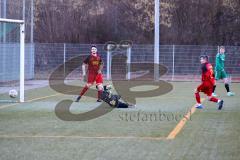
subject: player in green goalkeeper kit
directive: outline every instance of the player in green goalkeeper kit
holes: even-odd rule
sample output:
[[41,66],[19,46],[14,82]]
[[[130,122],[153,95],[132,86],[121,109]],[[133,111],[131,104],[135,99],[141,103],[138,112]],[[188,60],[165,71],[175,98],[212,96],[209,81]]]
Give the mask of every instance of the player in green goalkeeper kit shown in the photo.
[[[234,96],[235,94],[230,91],[229,83],[229,79],[227,78],[227,74],[224,67],[225,57],[225,47],[223,46],[220,47],[220,51],[221,52],[217,53],[216,57],[215,72],[215,79],[218,80],[223,79],[224,81],[225,87],[227,91],[227,95],[230,96]],[[215,94],[216,85],[215,83],[213,90],[212,96],[216,96],[214,97],[218,96]]]

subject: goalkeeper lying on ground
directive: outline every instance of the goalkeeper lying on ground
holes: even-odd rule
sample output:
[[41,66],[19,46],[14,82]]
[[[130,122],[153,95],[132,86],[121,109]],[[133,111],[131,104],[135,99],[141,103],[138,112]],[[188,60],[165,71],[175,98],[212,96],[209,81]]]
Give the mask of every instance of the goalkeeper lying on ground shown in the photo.
[[111,87],[110,85],[106,85],[103,87],[104,89],[100,97],[101,99],[102,100],[107,103],[112,107],[121,108],[133,108],[136,106],[133,104],[126,103],[121,100],[121,96],[120,95],[112,94],[111,91]]

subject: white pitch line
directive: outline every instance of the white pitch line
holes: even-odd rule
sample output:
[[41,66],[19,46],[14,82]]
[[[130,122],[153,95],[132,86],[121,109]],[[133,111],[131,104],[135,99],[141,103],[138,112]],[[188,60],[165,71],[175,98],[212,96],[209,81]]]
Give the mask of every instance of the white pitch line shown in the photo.
[[106,136],[94,136],[96,137],[92,136],[93,137],[89,136],[59,136],[55,135],[57,136],[39,135],[35,136],[31,135],[0,135],[0,139],[3,138],[49,138],[56,139],[60,138],[79,139],[129,139],[146,140],[166,140],[166,137],[141,137],[129,136],[123,137],[125,136],[111,136],[113,137],[109,136],[110,137]]

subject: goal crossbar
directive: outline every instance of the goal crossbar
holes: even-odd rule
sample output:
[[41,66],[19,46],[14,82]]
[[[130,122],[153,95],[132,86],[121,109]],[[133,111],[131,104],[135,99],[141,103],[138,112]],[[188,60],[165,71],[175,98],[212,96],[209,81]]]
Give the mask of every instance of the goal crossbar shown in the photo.
[[15,23],[24,24],[24,20],[22,20],[10,19],[0,18],[0,22],[13,23]]

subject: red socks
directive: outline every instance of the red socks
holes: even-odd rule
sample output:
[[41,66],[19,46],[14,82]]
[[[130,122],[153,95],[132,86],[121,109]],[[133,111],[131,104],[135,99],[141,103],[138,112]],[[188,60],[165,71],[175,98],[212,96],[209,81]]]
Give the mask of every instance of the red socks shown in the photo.
[[[86,92],[88,89],[88,87],[86,85],[82,90],[80,94],[80,96],[83,96]],[[103,91],[102,90],[98,90],[98,99],[101,99],[101,95]]]
[[209,100],[216,103],[218,102],[218,99],[214,97],[211,97]]
[[88,89],[88,87],[86,85],[82,90],[80,94],[80,96],[83,96],[86,92]]
[[[200,94],[199,93],[195,93],[195,96],[197,103],[201,104],[199,103],[201,103],[200,98]],[[214,97],[212,97],[208,100],[216,103],[219,101],[220,100]]]
[[197,103],[201,104],[199,103],[201,103],[200,98],[200,94],[199,93],[195,93],[195,96]]

